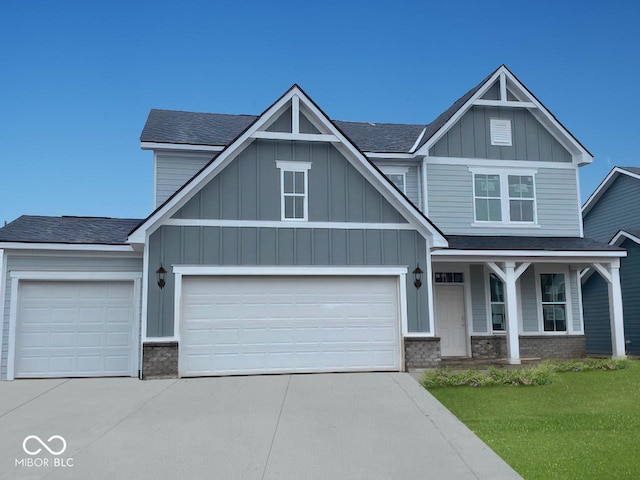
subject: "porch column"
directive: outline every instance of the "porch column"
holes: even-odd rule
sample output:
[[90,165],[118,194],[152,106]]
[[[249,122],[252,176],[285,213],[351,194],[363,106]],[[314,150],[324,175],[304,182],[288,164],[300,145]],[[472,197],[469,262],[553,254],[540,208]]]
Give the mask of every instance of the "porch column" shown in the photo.
[[608,264],[602,264],[596,263],[592,264],[595,270],[604,278],[608,285],[609,309],[612,346],[612,358],[621,358],[625,356],[624,322],[623,315],[623,308],[621,288],[619,269],[620,269],[620,261],[618,259]]
[[511,364],[521,364],[519,349],[518,318],[517,297],[516,282],[517,278],[516,273],[516,266],[514,261],[506,261],[504,270],[505,278],[504,283],[506,307],[507,307],[507,326],[506,330],[507,336],[508,362]]
[[610,270],[611,280],[608,285],[610,320],[613,358],[621,358],[625,356],[625,347],[622,297],[619,270],[619,266],[611,265]]

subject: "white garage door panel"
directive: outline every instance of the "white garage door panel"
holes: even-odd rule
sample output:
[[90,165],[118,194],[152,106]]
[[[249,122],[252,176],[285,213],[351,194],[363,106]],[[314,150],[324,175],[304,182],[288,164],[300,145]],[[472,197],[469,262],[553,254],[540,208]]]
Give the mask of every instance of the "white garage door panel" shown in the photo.
[[88,282],[20,281],[19,302],[16,332],[15,377],[99,376],[128,376],[133,373],[135,356],[135,341],[134,298],[132,282]]
[[182,288],[180,358],[180,374],[186,376],[256,373],[370,370],[398,370],[400,365],[397,277],[184,277]]

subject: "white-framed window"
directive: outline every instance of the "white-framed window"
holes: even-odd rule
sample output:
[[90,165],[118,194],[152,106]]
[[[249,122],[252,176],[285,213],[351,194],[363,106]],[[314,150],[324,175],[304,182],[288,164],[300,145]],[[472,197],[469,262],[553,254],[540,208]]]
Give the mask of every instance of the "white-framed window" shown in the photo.
[[533,175],[508,175],[509,203],[510,222],[525,222],[530,223],[534,222],[535,216],[534,181]]
[[539,280],[542,315],[543,331],[548,332],[566,332],[568,329],[568,314],[566,279],[565,273],[540,273]]
[[490,130],[491,146],[512,146],[512,132],[511,119],[490,118]]
[[476,221],[481,221],[502,222],[502,217],[500,176],[488,174],[474,174],[474,185],[475,217]]
[[490,305],[491,325],[492,331],[502,332],[506,331],[506,310],[504,294],[504,283],[493,273],[489,273],[489,293]]
[[281,209],[281,219],[291,221],[308,221],[308,173],[311,167],[311,162],[277,161],[276,166],[280,171]]
[[487,224],[518,225],[537,224],[535,182],[536,171],[526,170],[501,170],[482,167],[478,168],[469,167],[473,177],[474,219],[476,225]]
[[392,183],[402,192],[406,194],[406,178],[408,171],[408,167],[388,166],[380,166],[379,168]]

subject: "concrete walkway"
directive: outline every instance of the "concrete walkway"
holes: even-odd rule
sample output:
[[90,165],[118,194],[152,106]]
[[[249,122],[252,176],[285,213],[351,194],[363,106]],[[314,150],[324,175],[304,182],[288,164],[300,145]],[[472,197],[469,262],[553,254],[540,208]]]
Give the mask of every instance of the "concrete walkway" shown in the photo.
[[[348,374],[285,375],[145,381],[126,379],[22,380],[0,383],[0,479],[60,479],[267,479],[271,480],[358,479],[514,479],[521,478],[493,452],[408,375],[403,373],[360,373]],[[59,439],[47,440],[55,434],[66,439],[67,449],[58,456],[51,455],[35,438],[28,439],[26,446],[30,452],[41,449],[37,455],[28,455],[23,448],[23,439],[35,434],[56,453],[63,443]],[[73,466],[15,466],[16,461],[57,462]]]

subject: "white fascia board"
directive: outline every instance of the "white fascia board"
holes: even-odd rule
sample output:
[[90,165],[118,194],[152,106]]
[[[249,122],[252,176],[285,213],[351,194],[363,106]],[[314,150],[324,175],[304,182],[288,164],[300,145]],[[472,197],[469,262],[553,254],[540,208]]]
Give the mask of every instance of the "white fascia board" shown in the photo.
[[180,265],[173,265],[173,273],[181,275],[214,275],[221,276],[225,275],[242,276],[393,276],[406,275],[408,271],[408,267],[325,267],[303,266],[226,266]]
[[[507,68],[503,65],[497,69],[497,70],[473,96],[454,114],[415,154],[427,155],[430,148],[471,108],[497,79],[503,74],[508,81],[510,85],[515,88],[522,98],[526,98],[526,101],[532,103],[535,108],[530,108],[530,110],[538,120],[547,123],[547,127],[552,126],[548,129],[552,135],[565,146],[570,145],[574,162],[580,165],[591,163],[594,159],[589,153],[555,118],[535,97],[523,84],[519,82]],[[556,132],[560,132],[561,136],[557,135]]]
[[205,145],[183,144],[152,142],[141,142],[140,146],[142,150],[152,150],[175,151],[182,151],[182,150],[198,152],[218,152],[223,150],[226,146],[218,145]]
[[68,251],[83,251],[106,252],[134,252],[132,245],[111,245],[89,244],[72,244],[50,243],[32,243],[10,242],[0,242],[0,248],[14,250],[45,250]]
[[236,157],[239,152],[255,139],[251,138],[282,108],[296,95],[299,97],[300,106],[321,122],[331,135],[336,137],[338,141],[336,146],[350,163],[374,185],[390,203],[396,207],[410,223],[414,224],[423,236],[433,236],[433,246],[444,247],[448,246],[446,239],[411,203],[392,187],[390,183],[342,133],[333,124],[298,87],[294,86],[261,115],[247,130],[222,152],[184,188],[180,190],[168,201],[148,218],[143,224],[138,227],[128,239],[128,243],[143,243],[145,234],[150,234],[159,227],[163,219],[173,214],[191,198],[209,181],[221,171]]
[[365,156],[370,159],[386,159],[409,160],[414,160],[418,157],[416,154],[408,153],[400,153],[378,152],[364,152]]
[[465,104],[460,107],[455,114],[421,147],[416,151],[416,155],[428,155],[429,150],[471,107],[475,101],[479,99],[499,77],[505,67],[500,67],[478,90],[473,96],[469,98]]
[[640,180],[640,175],[631,172],[619,167],[614,167],[589,197],[582,207],[583,218],[603,195],[620,174],[623,174],[635,179]]
[[630,240],[639,245],[640,245],[640,238],[627,232],[623,230],[619,230],[609,242],[609,245],[620,246],[626,239]]
[[532,262],[539,261],[555,263],[570,262],[581,262],[610,261],[613,259],[627,256],[627,251],[557,251],[535,250],[469,250],[441,249],[432,251],[433,261],[437,261],[436,258],[451,261],[465,261],[498,262],[509,260],[531,261]]

